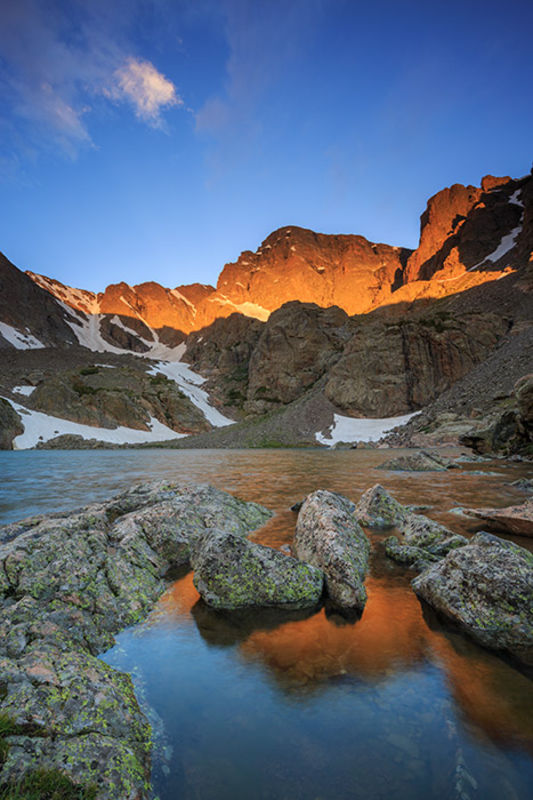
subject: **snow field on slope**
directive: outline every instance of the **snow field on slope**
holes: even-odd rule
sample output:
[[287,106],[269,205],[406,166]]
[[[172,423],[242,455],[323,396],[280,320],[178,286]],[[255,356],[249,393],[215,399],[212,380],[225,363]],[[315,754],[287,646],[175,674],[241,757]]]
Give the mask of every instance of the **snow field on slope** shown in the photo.
[[384,418],[355,418],[334,414],[334,422],[327,431],[318,432],[315,436],[318,443],[332,447],[338,442],[372,442],[377,441],[386,433],[398,426],[405,424],[420,412],[415,412],[403,416]]
[[137,444],[182,438],[186,435],[175,432],[154,418],[150,418],[150,431],[143,431],[122,426],[112,429],[89,426],[28,409],[12,401],[8,400],[14,409],[20,414],[24,428],[24,433],[16,437],[13,443],[14,449],[28,449],[33,447],[40,441],[48,441],[57,436],[67,434],[78,435],[87,440],[92,439],[118,444]]
[[[227,426],[235,422],[224,416],[210,404],[207,392],[199,388],[205,379],[180,360],[185,350],[185,343],[180,344],[176,347],[171,348],[159,342],[156,332],[150,329],[154,338],[154,342],[149,342],[136,334],[150,349],[142,354],[133,353],[137,358],[154,359],[159,359],[155,366],[148,370],[148,374],[154,375],[162,373],[175,382],[181,390],[202,413],[210,424],[216,427]],[[119,354],[132,353],[132,351],[118,348],[106,342],[100,334],[99,326],[101,317],[97,315],[86,318],[79,327],[73,323],[68,323],[76,335],[80,344],[95,352],[109,352]],[[115,316],[111,321],[131,333],[135,333],[124,326],[120,319]]]
[[41,349],[46,346],[35,337],[29,333],[22,332],[11,326],[6,323],[0,322],[0,334],[11,344],[17,349],[21,350],[32,349]]
[[172,362],[160,361],[149,370],[149,374],[156,375],[161,373],[177,384],[179,388],[204,415],[208,422],[215,427],[222,427],[234,424],[234,420],[229,419],[209,404],[208,393],[199,387],[205,382],[204,378],[196,373],[184,362],[176,361]]

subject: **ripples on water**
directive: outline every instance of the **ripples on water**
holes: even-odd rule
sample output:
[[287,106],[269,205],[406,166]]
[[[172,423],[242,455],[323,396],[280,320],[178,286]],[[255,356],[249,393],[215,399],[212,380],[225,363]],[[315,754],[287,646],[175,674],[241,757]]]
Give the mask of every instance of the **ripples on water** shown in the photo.
[[[335,798],[423,800],[430,798],[525,800],[533,795],[533,697],[530,679],[514,666],[443,626],[428,609],[423,609],[409,586],[410,575],[382,557],[379,536],[370,534],[374,544],[371,573],[367,581],[369,599],[362,618],[353,625],[325,612],[216,614],[200,601],[189,574],[174,582],[146,622],[121,634],[105,661],[133,675],[139,697],[147,705],[155,733],[154,783],[161,800],[235,800],[241,798],[328,800]],[[404,503],[431,505],[429,515],[468,536],[481,526],[449,510],[458,506],[508,505],[525,497],[508,483],[527,474],[527,467],[496,462],[440,473],[388,473],[374,468],[390,455],[385,451],[125,451],[1,453],[0,520],[4,522],[36,513],[72,508],[107,496],[134,482],[157,478],[204,480],[247,499],[261,502],[278,513],[254,538],[277,548],[292,539],[295,517],[287,508],[315,488],[330,488],[357,500],[363,490],[379,481]],[[516,539],[522,546],[531,546],[531,540]]]

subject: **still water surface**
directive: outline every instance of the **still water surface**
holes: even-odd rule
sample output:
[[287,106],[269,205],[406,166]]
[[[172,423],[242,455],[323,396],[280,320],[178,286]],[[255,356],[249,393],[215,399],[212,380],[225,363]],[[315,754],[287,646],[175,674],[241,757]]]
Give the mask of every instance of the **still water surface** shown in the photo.
[[[490,800],[529,800],[533,795],[533,696],[531,679],[516,667],[443,626],[428,609],[423,608],[408,585],[411,575],[382,557],[381,537],[372,533],[373,559],[367,586],[369,598],[362,618],[352,625],[322,611],[310,615],[277,613],[217,614],[201,603],[189,573],[173,583],[146,622],[117,636],[117,646],[103,656],[107,662],[132,674],[140,700],[145,703],[155,732],[154,785],[161,800],[235,800],[239,798],[407,800],[451,798]],[[134,482],[158,478],[203,480],[271,508],[277,515],[253,538],[276,548],[292,540],[295,518],[287,507],[316,488],[330,488],[357,500],[363,490],[380,481],[403,503],[431,505],[427,514],[468,536],[481,526],[449,510],[459,506],[505,505],[523,500],[524,495],[508,483],[527,474],[527,467],[496,462],[440,473],[389,473],[375,468],[390,455],[385,451],[153,451],[27,452],[0,454],[0,523],[41,512],[72,508],[107,496]],[[515,539],[526,547],[532,540]]]

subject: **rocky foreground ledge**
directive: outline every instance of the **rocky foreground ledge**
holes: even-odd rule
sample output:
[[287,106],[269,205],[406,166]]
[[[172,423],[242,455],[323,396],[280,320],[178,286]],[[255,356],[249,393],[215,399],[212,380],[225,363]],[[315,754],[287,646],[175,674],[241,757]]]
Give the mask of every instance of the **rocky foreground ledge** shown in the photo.
[[139,485],[110,499],[70,513],[34,517],[0,528],[0,791],[40,767],[58,770],[83,786],[93,787],[96,800],[143,800],[150,795],[151,729],[135,698],[130,677],[106,665],[96,656],[114,644],[114,634],[146,616],[168,584],[175,568],[193,567],[194,582],[205,603],[216,609],[318,609],[322,600],[347,615],[363,613],[366,598],[365,581],[372,544],[367,532],[389,530],[394,534],[385,540],[385,555],[419,573],[412,583],[416,594],[485,647],[508,652],[525,663],[533,664],[533,555],[516,544],[482,532],[469,540],[399,503],[379,484],[367,490],[356,504],[332,491],[318,490],[309,495],[300,506],[292,549],[296,558],[248,540],[247,534],[265,523],[272,513],[258,504],[244,502],[209,485],[158,483]]
[[242,537],[268,520],[270,512],[257,504],[247,503],[206,485],[158,483],[135,487],[104,503],[94,504],[74,513],[34,517],[0,529],[0,722],[0,785],[12,784],[37,767],[61,770],[81,785],[95,785],[97,800],[139,800],[148,796],[151,760],[151,731],[135,697],[130,677],[114,670],[95,656],[113,645],[115,633],[140,620],[148,613],[167,585],[164,577],[175,568],[189,564],[192,546],[209,528],[222,528],[230,535]]

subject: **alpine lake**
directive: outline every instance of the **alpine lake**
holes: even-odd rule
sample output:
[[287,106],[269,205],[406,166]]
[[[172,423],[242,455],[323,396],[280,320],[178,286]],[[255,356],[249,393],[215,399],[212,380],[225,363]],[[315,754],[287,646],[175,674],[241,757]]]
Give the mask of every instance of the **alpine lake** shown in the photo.
[[[381,543],[389,533],[368,533],[372,543],[371,569],[367,579],[368,601],[362,617],[354,622],[326,612],[214,612],[199,599],[190,574],[178,575],[146,620],[116,636],[116,646],[101,656],[108,664],[132,675],[138,698],[153,727],[153,788],[159,800],[256,800],[420,800],[454,798],[462,800],[529,800],[533,795],[533,685],[526,669],[479,646],[446,624],[420,603],[409,585],[414,574],[385,558]],[[529,465],[502,461],[462,464],[460,469],[432,473],[392,472],[375,469],[393,453],[389,450],[154,450],[30,451],[0,453],[0,524],[38,513],[72,509],[109,496],[135,483],[155,479],[204,481],[247,500],[259,502],[275,512],[273,518],[250,538],[276,549],[291,543],[296,517],[289,507],[317,488],[328,488],[357,501],[364,490],[380,482],[402,503],[428,507],[422,512],[468,537],[484,525],[459,513],[458,507],[505,506],[523,501],[526,495],[510,483],[531,473]],[[516,537],[513,541],[532,550],[533,540]]]

